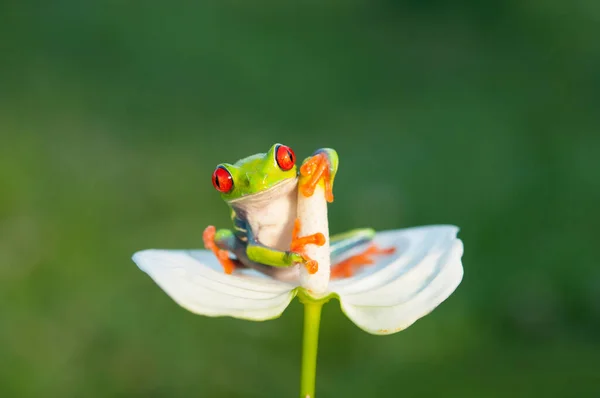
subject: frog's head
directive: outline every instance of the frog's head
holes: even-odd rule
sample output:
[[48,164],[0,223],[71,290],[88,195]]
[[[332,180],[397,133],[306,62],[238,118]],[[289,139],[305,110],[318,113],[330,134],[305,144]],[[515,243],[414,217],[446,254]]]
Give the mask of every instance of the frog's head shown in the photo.
[[212,175],[213,186],[220,192],[223,199],[228,202],[235,201],[245,197],[265,192],[272,192],[276,194],[278,190],[289,191],[286,187],[291,187],[297,178],[297,170],[295,154],[289,147],[281,144],[274,144],[267,153],[256,154],[240,160],[233,164],[223,163],[218,165]]

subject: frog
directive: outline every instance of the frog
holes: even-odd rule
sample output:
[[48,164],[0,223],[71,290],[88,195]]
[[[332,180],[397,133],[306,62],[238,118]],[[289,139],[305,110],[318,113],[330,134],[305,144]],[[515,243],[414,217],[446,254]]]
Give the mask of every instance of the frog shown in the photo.
[[[252,155],[231,163],[219,163],[212,173],[212,185],[229,207],[233,229],[217,229],[212,225],[206,226],[203,235],[204,246],[213,252],[226,274],[230,274],[239,269],[250,268],[284,281],[297,280],[301,265],[310,273],[318,271],[318,264],[302,252],[307,244],[324,245],[326,237],[321,233],[305,236],[297,236],[301,226],[296,212],[298,192],[307,197],[313,196],[317,184],[324,184],[324,194],[328,203],[333,202],[333,186],[340,162],[337,152],[330,148],[320,148],[298,165],[294,151],[287,145],[276,143],[266,152]],[[333,266],[331,270],[331,277],[349,277],[361,266],[373,263],[372,256],[391,253],[389,249],[380,249],[372,243],[375,233],[373,228],[358,228],[330,237],[330,252]],[[361,245],[368,245],[363,252],[348,256],[343,255]],[[300,173],[311,178],[299,180]]]

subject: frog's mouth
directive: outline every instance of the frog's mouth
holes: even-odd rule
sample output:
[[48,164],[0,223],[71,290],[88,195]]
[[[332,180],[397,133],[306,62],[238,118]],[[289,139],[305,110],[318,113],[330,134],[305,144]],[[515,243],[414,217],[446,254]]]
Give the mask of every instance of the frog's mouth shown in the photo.
[[269,203],[275,200],[292,194],[296,195],[295,193],[297,189],[298,181],[298,177],[284,180],[261,192],[247,195],[228,201],[232,205],[243,207],[249,204],[255,206]]

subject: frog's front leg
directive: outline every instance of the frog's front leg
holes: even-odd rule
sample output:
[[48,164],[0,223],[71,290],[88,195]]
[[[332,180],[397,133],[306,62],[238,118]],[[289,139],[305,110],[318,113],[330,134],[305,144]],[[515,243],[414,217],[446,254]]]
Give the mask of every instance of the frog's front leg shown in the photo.
[[302,251],[305,245],[310,244],[322,245],[326,242],[324,235],[319,233],[309,236],[300,238],[296,235],[300,227],[297,221],[293,233],[292,243],[289,251],[284,251],[265,246],[257,241],[250,228],[248,228],[248,242],[246,252],[248,259],[256,263],[268,265],[276,267],[288,267],[297,264],[302,264],[312,273],[316,272],[316,262],[303,255]]
[[314,193],[316,186],[320,183],[324,184],[325,195],[328,202],[333,202],[333,192],[332,194],[333,183],[339,164],[339,158],[336,151],[330,148],[322,148],[314,152],[313,155],[305,160],[300,168],[300,174],[309,178],[301,179],[299,186],[299,190],[304,196],[309,197]]

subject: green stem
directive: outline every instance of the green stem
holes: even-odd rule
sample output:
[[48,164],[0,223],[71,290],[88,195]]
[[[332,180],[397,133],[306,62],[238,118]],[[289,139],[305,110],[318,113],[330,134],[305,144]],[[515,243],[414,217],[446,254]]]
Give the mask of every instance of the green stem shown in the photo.
[[304,306],[304,325],[303,336],[302,357],[301,380],[301,385],[300,398],[315,398],[315,386],[317,361],[318,341],[321,313],[322,308],[324,301],[311,301],[307,300],[303,302]]

